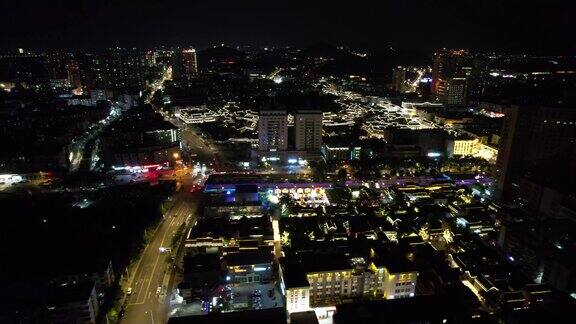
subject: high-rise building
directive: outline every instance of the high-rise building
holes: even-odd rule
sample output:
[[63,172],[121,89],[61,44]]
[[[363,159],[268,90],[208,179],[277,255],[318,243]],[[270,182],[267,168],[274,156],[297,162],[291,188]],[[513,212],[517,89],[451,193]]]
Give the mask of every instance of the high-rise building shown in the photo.
[[82,83],[80,70],[77,61],[73,60],[70,60],[67,65],[66,67],[68,76],[68,83],[69,81],[71,87],[75,89],[80,88],[82,87]]
[[107,50],[104,54],[105,66],[105,71],[107,78],[107,88],[121,90],[127,90],[136,93],[144,88],[144,75],[143,68],[144,54],[135,49],[125,49],[115,48]]
[[485,90],[487,84],[487,80],[489,71],[489,60],[484,57],[475,57],[472,64],[472,68],[470,76],[467,87],[467,94],[469,98],[473,99],[477,99],[481,98]]
[[296,112],[294,119],[295,131],[295,149],[299,151],[320,151],[322,146],[322,118],[323,116],[321,111],[312,111],[300,110]]
[[188,78],[189,79],[198,73],[197,58],[195,49],[183,49],[182,52],[184,63],[185,72]]
[[0,54],[0,80],[5,81],[10,81],[16,83],[21,83],[23,82],[29,85],[37,85],[46,84],[50,77],[50,73],[48,67],[46,55],[24,52],[23,53],[13,54]]
[[397,66],[399,67],[394,68],[392,76],[392,89],[393,91],[402,92],[405,90],[406,70],[407,69],[401,66]]
[[107,131],[103,133],[101,138],[102,160],[114,166],[138,166],[154,164],[173,163],[181,158],[181,153],[180,148],[181,146],[179,129],[171,123],[167,121],[150,107],[141,107],[138,109],[132,109],[124,113],[122,118],[114,121],[114,123]]
[[174,52],[172,59],[173,75],[173,79],[177,82],[188,82],[197,75],[198,71],[197,57],[195,49],[182,49],[184,50]]
[[529,179],[533,184],[540,183],[540,192],[543,186],[550,188],[568,188],[576,182],[576,111],[567,107],[523,106],[504,107],[504,118],[495,172],[499,192],[503,194],[503,198],[508,201],[516,200],[522,192],[521,183],[528,183],[522,179]]
[[461,69],[467,64],[468,58],[468,52],[465,50],[443,50],[434,54],[432,76],[432,87],[431,92],[437,99],[441,99],[444,97],[449,79],[455,77],[463,77],[466,73]]
[[259,151],[284,151],[287,149],[288,139],[288,117],[286,111],[260,111],[258,123],[259,141]]
[[467,79],[463,77],[454,77],[449,79],[446,83],[445,91],[441,99],[443,103],[447,106],[464,106],[466,103],[466,87]]
[[145,65],[150,66],[155,66],[157,63],[156,58],[157,60],[157,51],[149,50],[151,51],[146,52],[144,59]]
[[144,53],[134,49],[129,49],[113,48],[100,53],[86,53],[75,56],[82,76],[82,83],[88,90],[103,89],[120,91],[123,93],[137,93],[144,88],[145,84],[144,79]]
[[97,298],[96,289],[94,282],[84,282],[80,283],[68,284],[55,287],[46,293],[47,302],[50,307],[46,307],[42,310],[45,316],[49,318],[48,322],[63,323],[96,323],[99,311],[99,307]]
[[74,55],[78,63],[81,74],[82,79],[82,83],[88,90],[99,89],[106,89],[106,78],[105,73],[104,62],[103,58],[99,55],[92,53],[80,53],[82,54]]

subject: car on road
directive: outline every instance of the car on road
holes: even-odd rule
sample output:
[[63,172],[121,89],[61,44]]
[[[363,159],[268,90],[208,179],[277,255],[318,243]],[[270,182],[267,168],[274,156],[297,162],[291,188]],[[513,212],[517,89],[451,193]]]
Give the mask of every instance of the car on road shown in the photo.
[[156,294],[159,295],[160,295],[162,291],[162,287],[160,286],[159,286],[156,291]]
[[132,289],[130,286],[126,291],[126,295],[131,295],[132,293]]

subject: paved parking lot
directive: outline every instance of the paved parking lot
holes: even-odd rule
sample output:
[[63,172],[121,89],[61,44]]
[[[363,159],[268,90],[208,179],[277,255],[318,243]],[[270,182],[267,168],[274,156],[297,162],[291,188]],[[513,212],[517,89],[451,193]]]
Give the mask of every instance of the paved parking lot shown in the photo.
[[255,290],[259,290],[261,293],[260,304],[262,309],[266,308],[283,307],[282,296],[279,289],[275,283],[271,283],[267,284],[248,284],[239,286],[231,287],[232,301],[233,304],[239,304],[248,303],[248,308],[254,308],[252,295],[254,294]]

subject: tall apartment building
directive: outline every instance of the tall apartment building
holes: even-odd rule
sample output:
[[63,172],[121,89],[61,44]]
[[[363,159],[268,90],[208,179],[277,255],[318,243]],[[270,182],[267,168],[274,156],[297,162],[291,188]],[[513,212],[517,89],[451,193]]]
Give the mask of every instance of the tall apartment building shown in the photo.
[[298,151],[320,151],[322,146],[322,112],[320,111],[308,110],[310,111],[302,110],[298,110],[294,116],[295,134],[295,149]]
[[286,111],[275,111],[270,110],[266,111],[260,111],[258,123],[259,143],[259,151],[283,151],[287,150],[288,142],[288,116]]
[[141,52],[135,49],[128,49],[114,48],[106,51],[103,55],[105,65],[105,73],[107,81],[107,88],[124,91],[128,91],[131,93],[137,93],[141,90],[143,90],[145,85],[143,68],[144,64],[144,53]]
[[80,70],[78,64],[78,62],[74,60],[70,60],[66,66],[67,73],[68,77],[68,81],[71,87],[77,89],[75,88],[80,88],[82,87],[82,83]]
[[434,54],[432,74],[432,84],[431,91],[435,98],[441,100],[445,97],[449,85],[449,81],[453,78],[460,78],[465,77],[470,72],[465,68],[468,64],[468,52],[465,50],[443,50]]
[[198,73],[198,69],[197,54],[195,49],[190,48],[188,49],[183,49],[180,51],[175,51],[172,56],[173,78],[176,82],[183,82],[185,83],[191,80]]
[[108,49],[102,52],[94,53],[85,53],[74,55],[82,77],[82,85],[86,86],[87,90],[116,90],[125,93],[135,94],[144,89],[145,85],[144,74],[144,53],[134,49],[127,49],[116,48],[112,49]]
[[[568,188],[576,182],[576,111],[570,107],[518,106],[504,107],[504,116],[495,174],[500,193],[504,193],[504,200],[512,200],[528,191],[519,188],[522,183],[526,183],[522,178],[539,185],[541,193],[543,187],[554,188],[561,190]],[[535,203],[542,198],[531,197],[531,203]]]
[[184,67],[186,75],[189,79],[193,76],[197,74],[198,72],[197,58],[195,49],[184,49],[183,51],[182,49],[182,54],[184,63]]
[[406,68],[401,66],[397,66],[399,67],[394,68],[392,76],[392,89],[393,91],[402,92],[405,90],[406,70]]
[[454,77],[449,79],[446,83],[445,93],[441,100],[447,106],[464,106],[466,103],[466,91],[467,79],[463,77]]
[[99,310],[99,306],[94,282],[89,281],[80,283],[73,283],[63,286],[56,287],[46,295],[48,296],[46,301],[45,316],[44,320],[54,323],[73,323],[92,324],[96,323]]

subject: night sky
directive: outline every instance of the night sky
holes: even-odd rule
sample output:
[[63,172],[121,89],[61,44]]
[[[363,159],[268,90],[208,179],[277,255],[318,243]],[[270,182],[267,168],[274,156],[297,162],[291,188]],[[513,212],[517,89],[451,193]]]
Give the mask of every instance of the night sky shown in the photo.
[[526,1],[506,0],[446,0],[442,1],[426,0],[371,0],[334,1],[318,0],[254,0],[155,0],[94,0],[56,1],[42,0],[0,0],[0,47],[7,48],[19,47],[45,49],[62,48],[77,49],[116,46],[151,47],[161,45],[189,45],[199,47],[222,43],[233,45],[246,44],[262,46],[279,45],[304,46],[322,41],[353,46],[384,48],[391,46],[408,49],[431,49],[443,47],[466,47],[474,49],[506,50],[573,51],[576,37],[576,1],[566,0]]

